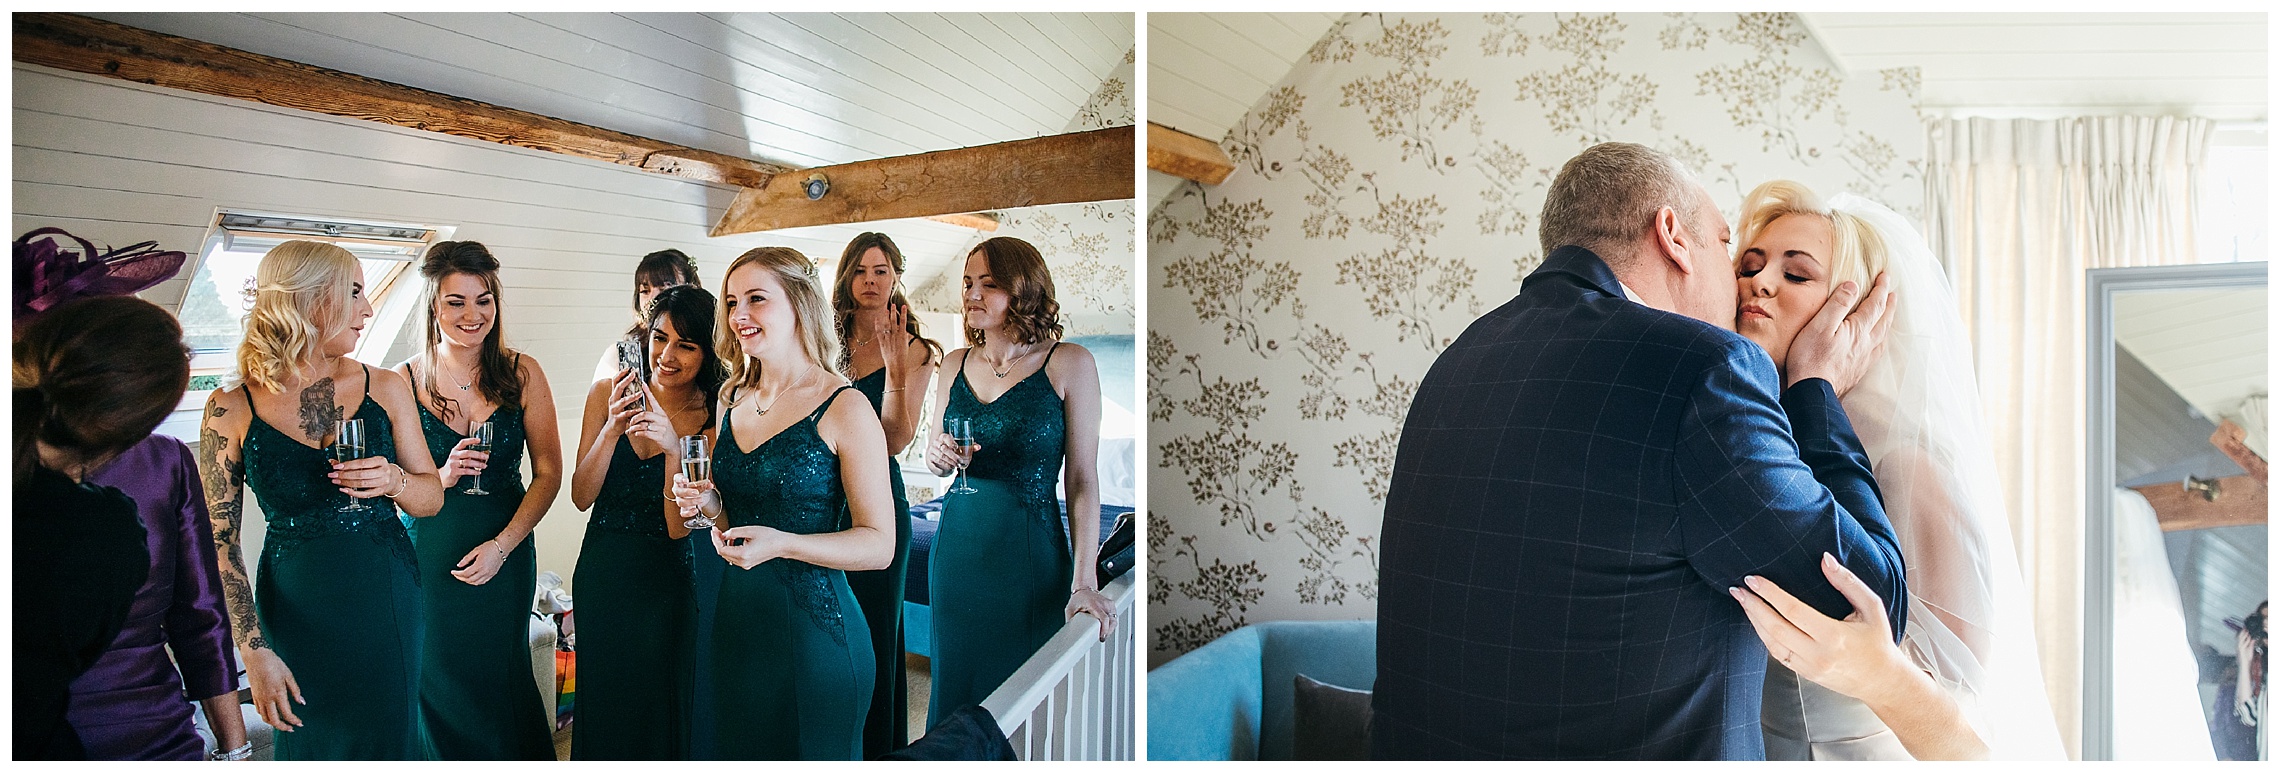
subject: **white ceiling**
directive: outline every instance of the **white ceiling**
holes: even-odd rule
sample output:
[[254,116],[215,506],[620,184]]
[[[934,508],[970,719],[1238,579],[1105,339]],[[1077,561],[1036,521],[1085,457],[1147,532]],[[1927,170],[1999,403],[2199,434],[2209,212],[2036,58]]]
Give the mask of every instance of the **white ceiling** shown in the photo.
[[2263,121],[2267,114],[2267,15],[2257,13],[1806,13],[1800,16],[1833,57],[1852,73],[1907,66],[1922,67],[1921,104],[1930,115],[2016,117],[2135,113],[2194,114],[2222,121]]
[[[1217,142],[1271,89],[1340,17],[1337,13],[1149,13],[1148,121]],[[1150,170],[1148,202],[1157,202],[1182,180]]]
[[[97,18],[697,148],[800,167],[835,164],[1059,134],[1134,46],[1134,17],[1128,13],[935,14],[573,13],[94,13]],[[764,237],[796,243],[843,244],[863,230],[885,230],[906,250],[906,278],[913,288],[951,266],[976,232],[923,219],[778,230]],[[808,252],[827,266],[838,258],[835,250]]]
[[2208,420],[2236,416],[2239,403],[2250,394],[2268,393],[2268,289],[2258,287],[2250,289],[2153,291],[2117,295],[2113,322],[2116,339]]

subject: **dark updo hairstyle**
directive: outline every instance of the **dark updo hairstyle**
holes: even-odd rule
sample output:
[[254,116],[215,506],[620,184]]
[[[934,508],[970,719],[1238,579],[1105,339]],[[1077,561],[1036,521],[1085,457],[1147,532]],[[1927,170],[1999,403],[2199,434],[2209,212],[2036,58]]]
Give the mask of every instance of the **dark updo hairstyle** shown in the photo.
[[458,414],[458,403],[441,391],[433,372],[432,353],[442,342],[436,307],[440,299],[440,281],[453,274],[469,274],[479,278],[493,299],[492,328],[481,344],[473,389],[495,405],[505,407],[521,407],[524,386],[515,361],[503,344],[503,295],[498,275],[499,263],[482,243],[470,241],[443,241],[430,247],[420,267],[420,274],[427,281],[424,302],[427,322],[426,343],[430,356],[427,392],[440,417],[448,420]]
[[68,451],[83,463],[96,463],[120,453],[147,437],[182,401],[189,381],[189,356],[178,320],[157,305],[127,295],[77,299],[52,308],[30,321],[14,343],[12,377],[14,392],[14,481],[22,487],[39,463],[37,442]]
[[[968,253],[983,255],[990,277],[1011,295],[1004,326],[1017,344],[1028,344],[1048,340],[1058,341],[1063,336],[1063,328],[1058,319],[1060,309],[1049,270],[1040,252],[1031,244],[1018,238],[1001,236],[985,240]],[[984,342],[984,332],[969,326],[964,329],[970,345],[981,346]]]
[[[838,366],[842,374],[851,372],[854,347],[851,343],[857,306],[851,285],[859,272],[862,254],[874,248],[881,251],[898,277],[905,272],[905,258],[890,237],[880,232],[865,232],[857,236],[846,245],[836,270],[832,302],[835,315],[835,327],[841,343]],[[910,338],[923,344],[928,350],[927,363],[937,363],[942,353],[940,344],[926,337],[915,313],[906,316],[905,330]],[[898,280],[890,292],[889,305],[900,304],[907,310],[910,305]]]
[[635,289],[632,297],[635,313],[646,320],[646,310],[642,308],[639,289],[641,285],[659,288],[685,284],[702,287],[697,268],[692,258],[678,250],[670,248],[649,253],[642,258],[635,271]]
[[711,293],[692,283],[665,288],[652,299],[643,328],[653,332],[661,320],[669,320],[680,338],[694,343],[701,349],[703,358],[695,376],[695,387],[706,397],[706,426],[711,426],[716,420],[717,402],[721,388],[728,378],[727,364],[722,361],[714,344],[717,300]]

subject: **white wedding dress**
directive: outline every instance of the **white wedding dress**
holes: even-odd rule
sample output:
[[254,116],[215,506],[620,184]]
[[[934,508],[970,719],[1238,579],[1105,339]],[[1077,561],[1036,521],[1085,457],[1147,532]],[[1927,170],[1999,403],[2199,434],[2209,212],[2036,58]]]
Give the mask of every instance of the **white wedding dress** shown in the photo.
[[[1981,415],[1967,339],[1945,273],[1914,226],[1889,208],[1851,194],[1830,198],[1830,208],[1863,218],[1881,236],[1891,257],[1885,274],[1900,303],[1883,354],[1842,403],[1869,457],[1906,565],[1909,608],[1901,649],[1954,695],[1995,759],[2066,760],[2043,682],[2029,609]],[[1762,718],[1768,759],[1886,760],[1911,758],[1892,733],[1864,704],[1807,681],[1768,659]]]

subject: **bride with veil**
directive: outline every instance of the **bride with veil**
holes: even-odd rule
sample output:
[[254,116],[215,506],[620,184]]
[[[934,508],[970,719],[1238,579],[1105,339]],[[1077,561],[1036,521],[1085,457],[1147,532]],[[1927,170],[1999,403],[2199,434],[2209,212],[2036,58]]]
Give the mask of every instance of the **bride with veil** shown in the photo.
[[[1822,200],[1799,183],[1773,180],[1756,188],[1745,201],[1739,223],[1737,332],[1762,345],[1782,365],[1790,343],[1841,282],[1865,287],[1881,272],[1899,303],[1884,349],[1865,376],[1841,401],[1868,455],[1907,564],[1907,627],[1895,649],[1873,593],[1851,581],[1859,612],[1843,621],[1831,620],[1770,585],[1753,586],[1757,594],[1737,593],[1769,651],[1762,715],[1768,759],[1899,759],[1956,754],[2004,759],[2066,759],[2042,682],[2032,623],[1980,408],[1967,340],[1945,274],[1916,228],[1890,208],[1848,193]],[[1850,577],[1838,566],[1828,573],[1842,591]]]

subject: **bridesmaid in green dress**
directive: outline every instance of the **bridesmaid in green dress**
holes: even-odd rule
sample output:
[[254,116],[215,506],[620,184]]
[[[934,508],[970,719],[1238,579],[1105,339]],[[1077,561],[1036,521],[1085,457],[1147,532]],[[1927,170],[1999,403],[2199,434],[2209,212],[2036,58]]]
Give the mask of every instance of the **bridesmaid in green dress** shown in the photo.
[[[421,436],[412,389],[393,371],[370,368],[348,357],[371,313],[359,262],[346,250],[324,242],[290,241],[268,251],[257,268],[253,303],[236,357],[243,383],[210,395],[198,450],[233,632],[259,714],[278,730],[273,754],[280,760],[410,760],[430,757],[418,700],[422,614],[413,548],[395,508],[417,518],[435,515],[444,503],[443,489]],[[256,588],[241,554],[243,491],[249,486],[258,497],[267,522]],[[364,457],[346,462],[331,461],[337,420],[360,419],[365,437]]]
[[679,468],[678,437],[703,434],[710,446],[717,394],[726,369],[712,348],[716,302],[711,294],[694,286],[675,286],[658,293],[643,327],[651,381],[644,391],[637,371],[620,371],[612,381],[597,382],[588,397],[572,493],[574,504],[591,512],[574,577],[580,620],[577,711],[571,750],[572,760],[682,760],[691,758],[696,610],[689,533],[676,509],[667,507],[667,470]]
[[771,247],[751,250],[733,262],[723,284],[723,322],[718,349],[732,366],[710,481],[693,482],[676,473],[674,494],[682,514],[715,520],[709,539],[731,566],[721,578],[711,646],[719,723],[716,753],[721,759],[860,759],[862,732],[875,681],[869,631],[844,572],[882,570],[892,562],[893,529],[884,436],[876,414],[830,366],[833,343],[827,308],[811,263],[794,249]]
[[886,570],[848,573],[848,580],[870,628],[877,680],[864,731],[864,758],[873,759],[907,746],[907,690],[904,663],[905,640],[902,619],[911,528],[908,502],[895,454],[899,454],[913,441],[923,408],[924,392],[940,361],[940,345],[925,338],[898,284],[905,260],[894,242],[884,233],[864,232],[848,243],[836,270],[833,299],[838,335],[843,343],[838,362],[842,374],[865,373],[852,381],[873,406],[885,431],[896,540],[892,562]]
[[[426,281],[427,334],[425,352],[397,368],[413,385],[428,453],[444,460],[439,471],[447,495],[441,513],[409,524],[418,561],[424,613],[420,698],[424,721],[439,760],[555,760],[550,724],[530,663],[528,623],[536,582],[535,549],[530,535],[562,487],[562,463],[553,397],[539,362],[504,347],[498,262],[480,242],[446,241],[431,246],[419,271]],[[494,434],[488,453],[476,450],[475,428],[488,421]],[[527,490],[521,480],[520,462],[527,446],[533,475]]]
[[[958,369],[936,392],[937,428],[970,422],[972,443],[961,447],[943,430],[929,445],[928,461],[936,475],[949,475],[962,463],[971,493],[952,493],[945,498],[940,528],[930,554],[928,587],[933,627],[930,726],[964,705],[979,704],[1080,610],[1098,619],[1103,641],[1114,626],[1113,609],[1097,587],[1099,494],[1096,475],[1100,389],[1097,369],[1089,350],[1063,342],[1051,277],[1039,251],[1020,239],[997,237],[982,242],[967,257],[963,275],[964,323],[969,346],[944,357]],[[1063,478],[1073,534],[1065,534],[1054,486],[1066,460]]]

